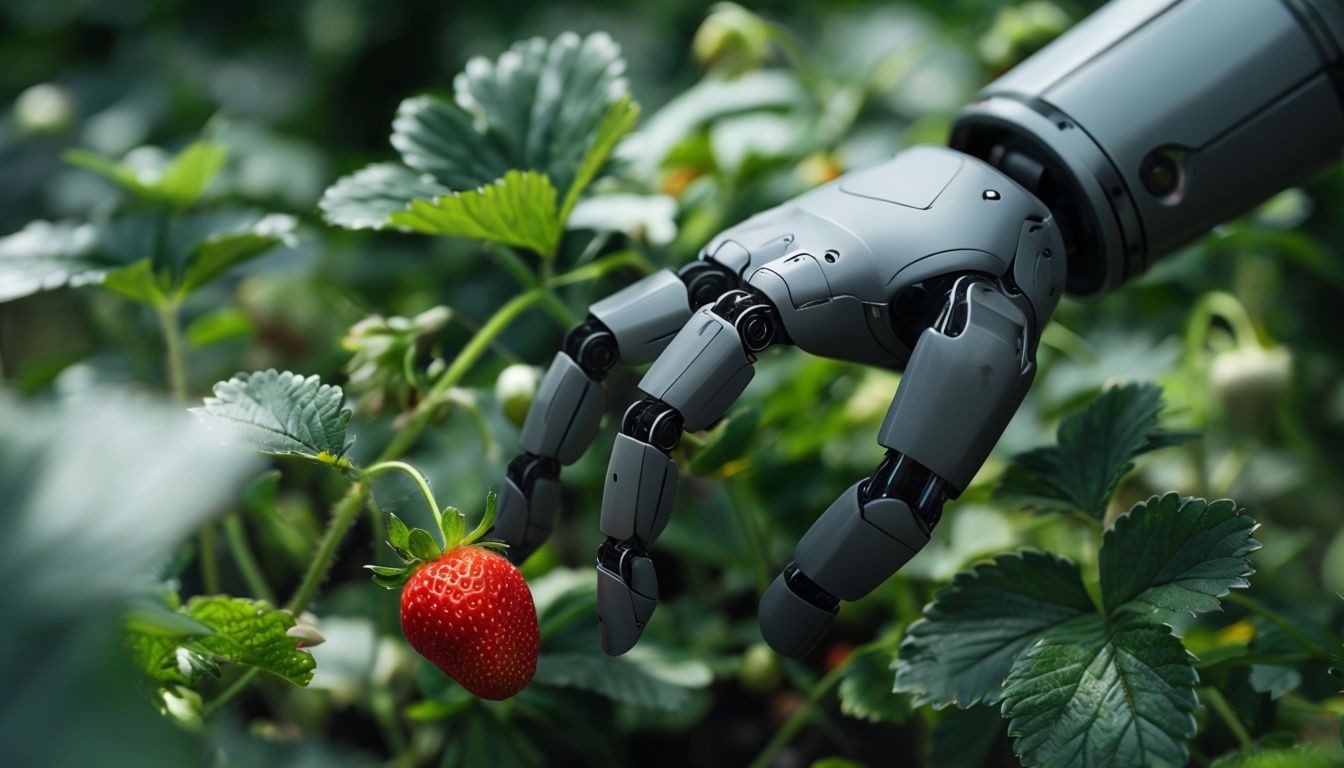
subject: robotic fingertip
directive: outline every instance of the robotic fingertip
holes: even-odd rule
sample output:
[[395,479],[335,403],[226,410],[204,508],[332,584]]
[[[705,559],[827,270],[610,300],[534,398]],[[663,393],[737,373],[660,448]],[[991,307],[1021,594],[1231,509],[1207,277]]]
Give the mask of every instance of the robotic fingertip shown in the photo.
[[777,652],[785,657],[798,658],[804,656],[814,648],[829,628],[839,609],[834,605],[820,606],[796,593],[789,585],[790,576],[802,574],[792,565],[775,579],[762,597],[759,608],[759,621],[763,639]]

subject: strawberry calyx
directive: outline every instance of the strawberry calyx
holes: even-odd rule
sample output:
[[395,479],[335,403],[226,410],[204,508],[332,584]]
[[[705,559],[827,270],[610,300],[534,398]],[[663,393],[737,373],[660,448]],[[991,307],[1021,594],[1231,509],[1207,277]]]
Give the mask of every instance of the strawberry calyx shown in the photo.
[[416,569],[425,564],[436,561],[445,553],[464,546],[473,546],[500,551],[507,549],[507,544],[500,541],[482,539],[492,526],[496,517],[497,497],[493,491],[487,495],[484,514],[478,524],[468,533],[466,516],[456,508],[450,506],[434,515],[439,524],[442,545],[427,529],[411,528],[393,513],[387,513],[386,517],[389,547],[405,562],[404,566],[365,565],[372,573],[372,581],[386,589],[398,589],[404,586]]

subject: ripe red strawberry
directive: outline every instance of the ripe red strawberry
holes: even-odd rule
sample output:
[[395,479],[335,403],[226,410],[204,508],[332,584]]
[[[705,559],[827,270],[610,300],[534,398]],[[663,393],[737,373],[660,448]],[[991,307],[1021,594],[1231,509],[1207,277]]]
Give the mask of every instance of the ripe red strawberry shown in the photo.
[[[373,581],[389,589],[402,588],[401,609],[402,628],[410,646],[469,691],[482,698],[498,700],[516,695],[529,683],[535,671],[539,642],[538,619],[529,587],[514,564],[490,549],[505,546],[498,542],[477,540],[492,526],[495,512],[495,495],[487,497],[486,512],[476,529],[465,535],[465,519],[454,507],[435,514],[447,545],[442,550],[426,530],[409,528],[394,515],[387,515],[389,544],[409,567],[366,566],[374,572]],[[427,485],[422,487],[431,504]]]
[[473,545],[454,548],[435,561],[418,567],[405,585],[401,600],[401,623],[409,645],[469,691],[482,698],[496,700],[515,696],[529,683],[535,671],[539,642],[538,620],[530,591],[521,573],[505,557]]

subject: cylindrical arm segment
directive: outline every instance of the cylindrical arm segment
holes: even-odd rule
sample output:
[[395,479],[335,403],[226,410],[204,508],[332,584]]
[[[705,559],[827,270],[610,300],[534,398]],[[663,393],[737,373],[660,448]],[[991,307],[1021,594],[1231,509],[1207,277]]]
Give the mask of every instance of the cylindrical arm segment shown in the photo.
[[1086,294],[1108,290],[1144,271],[1150,262],[1340,158],[1344,142],[1344,74],[1344,6],[1337,0],[1116,0],[983,90],[978,101],[961,112],[953,131],[951,146],[993,162],[1041,198],[1061,222],[1069,252],[1069,291]]

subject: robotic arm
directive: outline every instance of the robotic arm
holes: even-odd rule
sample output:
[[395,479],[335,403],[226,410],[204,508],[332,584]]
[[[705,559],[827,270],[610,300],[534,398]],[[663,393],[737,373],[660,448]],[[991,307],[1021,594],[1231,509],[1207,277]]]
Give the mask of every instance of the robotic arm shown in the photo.
[[1339,0],[1117,0],[987,88],[956,120],[949,148],[915,147],[876,167],[852,173],[725,231],[679,272],[661,271],[592,306],[588,319],[570,332],[541,385],[502,490],[496,531],[521,561],[546,539],[560,504],[560,466],[576,461],[593,439],[605,406],[600,380],[613,365],[654,362],[638,386],[648,396],[625,411],[606,476],[600,527],[606,537],[597,554],[599,617],[605,651],[619,655],[634,645],[657,605],[658,589],[650,549],[668,522],[679,476],[671,454],[683,431],[704,429],[721,418],[751,380],[756,353],[783,343],[810,353],[905,371],[877,439],[887,452],[872,474],[843,492],[800,541],[789,564],[760,600],[761,634],[783,655],[802,656],[822,637],[842,601],[862,598],[908,561],[926,544],[946,501],[959,496],[984,461],[1031,384],[1040,332],[1064,291],[1083,296],[1114,289],[1193,237],[1338,159],[1344,144],[1344,4]]

